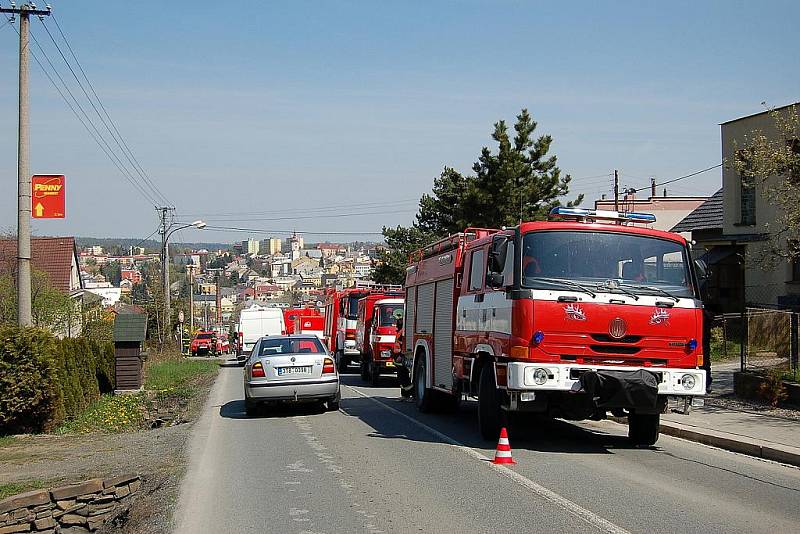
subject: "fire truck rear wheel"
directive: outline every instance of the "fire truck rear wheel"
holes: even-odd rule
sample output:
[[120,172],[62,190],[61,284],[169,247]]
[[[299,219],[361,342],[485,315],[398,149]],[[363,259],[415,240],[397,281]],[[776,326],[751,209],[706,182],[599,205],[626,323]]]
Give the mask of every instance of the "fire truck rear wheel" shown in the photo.
[[418,410],[423,413],[432,411],[432,395],[433,391],[427,387],[426,380],[427,375],[426,370],[426,363],[424,355],[419,356],[414,367],[413,389],[413,393]]
[[628,416],[629,428],[628,437],[634,446],[651,446],[655,444],[659,438],[660,418],[660,414],[635,414],[633,413]]
[[496,440],[503,424],[503,412],[501,408],[501,393],[496,386],[494,372],[494,366],[490,364],[485,364],[482,368],[479,381],[478,404],[478,421],[480,433],[484,439],[491,440]]

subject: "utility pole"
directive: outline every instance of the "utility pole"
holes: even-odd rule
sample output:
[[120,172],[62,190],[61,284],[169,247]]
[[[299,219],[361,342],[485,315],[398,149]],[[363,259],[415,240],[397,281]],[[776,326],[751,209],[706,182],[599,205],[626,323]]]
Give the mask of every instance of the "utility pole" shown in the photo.
[[18,128],[18,211],[17,248],[17,302],[18,322],[20,326],[32,326],[31,259],[31,178],[29,170],[29,33],[30,15],[47,16],[51,14],[50,5],[44,10],[37,10],[33,4],[24,4],[18,7],[12,3],[10,8],[0,7],[0,13],[19,15],[20,24],[19,29]]
[[190,337],[193,336],[194,330],[194,324],[193,301],[194,290],[193,281],[193,275],[194,265],[193,263],[186,266],[189,272],[189,282],[190,302],[189,306],[190,324],[190,329],[189,333]]
[[158,207],[157,209],[161,221],[159,232],[162,237],[161,256],[164,298],[164,318],[165,332],[167,336],[171,336],[170,324],[171,322],[171,306],[169,274],[168,232],[173,223],[172,218],[174,207]]
[[614,210],[617,211],[619,210],[619,183],[618,170],[614,169]]
[[216,281],[216,286],[215,309],[215,318],[217,327],[222,324],[221,306],[220,279],[220,278],[223,271],[217,272]]

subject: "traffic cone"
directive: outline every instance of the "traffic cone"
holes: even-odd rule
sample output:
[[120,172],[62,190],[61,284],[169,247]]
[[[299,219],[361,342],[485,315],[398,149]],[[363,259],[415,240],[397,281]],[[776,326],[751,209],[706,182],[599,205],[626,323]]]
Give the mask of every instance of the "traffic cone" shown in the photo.
[[512,457],[512,453],[509,442],[506,427],[501,428],[501,429],[495,457],[492,463],[497,464],[516,464]]

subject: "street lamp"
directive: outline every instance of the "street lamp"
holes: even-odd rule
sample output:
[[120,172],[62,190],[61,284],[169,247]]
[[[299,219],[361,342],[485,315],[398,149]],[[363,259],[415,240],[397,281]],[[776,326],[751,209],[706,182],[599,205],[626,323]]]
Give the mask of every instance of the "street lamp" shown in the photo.
[[[171,325],[171,298],[170,293],[169,268],[168,239],[174,232],[189,228],[204,229],[207,225],[203,220],[197,220],[191,223],[179,226],[167,231],[162,234],[162,271],[164,279],[164,288],[165,318],[164,322],[165,326]],[[171,330],[168,334],[171,335]]]

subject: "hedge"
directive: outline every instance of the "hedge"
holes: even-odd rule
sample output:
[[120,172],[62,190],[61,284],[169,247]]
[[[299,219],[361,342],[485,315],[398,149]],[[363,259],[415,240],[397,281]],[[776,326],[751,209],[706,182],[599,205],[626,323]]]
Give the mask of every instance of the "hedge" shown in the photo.
[[83,338],[58,339],[45,330],[12,326],[0,326],[0,434],[50,431],[65,420],[76,416],[102,394],[113,390],[114,349],[112,343],[103,343]]

